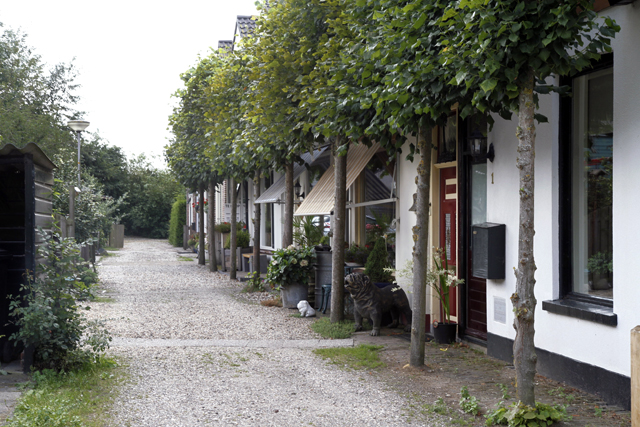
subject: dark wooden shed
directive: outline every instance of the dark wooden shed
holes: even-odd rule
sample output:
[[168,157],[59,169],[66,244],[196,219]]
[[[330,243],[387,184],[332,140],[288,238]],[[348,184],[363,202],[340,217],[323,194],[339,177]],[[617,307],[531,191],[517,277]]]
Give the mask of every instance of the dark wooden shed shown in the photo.
[[52,225],[52,193],[54,164],[36,144],[30,143],[20,149],[9,143],[0,149],[0,335],[4,335],[0,340],[1,360],[5,362],[15,359],[18,349],[7,339],[16,329],[14,325],[8,323],[9,319],[8,314],[9,302],[7,295],[19,295],[20,285],[25,282],[27,272],[34,272],[38,263],[37,254],[37,246],[42,240],[36,231],[39,227],[45,230],[50,230]]

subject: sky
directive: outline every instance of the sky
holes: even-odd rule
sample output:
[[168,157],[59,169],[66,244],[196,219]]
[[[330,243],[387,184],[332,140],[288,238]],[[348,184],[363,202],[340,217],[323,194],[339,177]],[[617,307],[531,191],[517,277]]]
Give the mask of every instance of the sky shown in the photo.
[[255,0],[183,0],[177,1],[113,0],[107,2],[58,0],[1,0],[0,5],[0,21],[4,26],[27,34],[27,42],[47,65],[74,62],[79,75],[76,81],[81,86],[76,93],[82,99],[76,108],[86,113],[82,119],[91,122],[87,131],[97,132],[112,145],[121,146],[128,157],[144,153],[148,156],[159,156],[152,163],[158,167],[164,167],[163,148],[169,141],[168,118],[176,101],[171,95],[183,85],[179,75],[197,63],[198,55],[207,56],[211,48],[217,48],[218,40],[232,40],[234,35],[236,15],[256,15]]

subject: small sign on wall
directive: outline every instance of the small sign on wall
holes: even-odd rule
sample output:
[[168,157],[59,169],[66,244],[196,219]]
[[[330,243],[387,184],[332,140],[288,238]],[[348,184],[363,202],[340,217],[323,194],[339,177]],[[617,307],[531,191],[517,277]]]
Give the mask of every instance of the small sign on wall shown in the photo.
[[501,323],[506,324],[506,300],[503,298],[494,296],[494,321]]

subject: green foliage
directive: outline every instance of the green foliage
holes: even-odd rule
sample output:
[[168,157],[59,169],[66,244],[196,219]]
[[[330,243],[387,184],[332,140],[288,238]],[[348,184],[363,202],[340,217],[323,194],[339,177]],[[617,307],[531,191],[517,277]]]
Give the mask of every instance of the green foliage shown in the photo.
[[[251,237],[248,231],[242,230],[236,231],[236,248],[245,248],[250,246]],[[230,249],[230,234],[225,241],[224,249]]]
[[502,406],[492,413],[487,415],[486,426],[497,425],[507,425],[511,427],[536,427],[549,426],[556,422],[560,422],[568,419],[565,406],[561,405],[548,405],[537,402],[535,408],[525,405],[521,402],[517,402],[507,407]]
[[370,253],[370,250],[366,246],[362,247],[354,243],[352,243],[350,247],[346,250],[345,255],[345,261],[350,262],[355,262],[362,265],[366,263]]
[[82,143],[81,154],[81,163],[83,175],[88,174],[92,175],[101,186],[104,194],[116,200],[126,195],[128,178],[127,163],[127,159],[121,148],[117,146],[110,145],[96,133],[91,134],[83,133],[85,138]]
[[[104,193],[104,187],[96,178],[89,174],[83,174],[81,178],[80,193],[76,195],[75,204],[75,232],[77,241],[85,241],[91,239],[97,239],[99,233],[102,244],[106,243],[113,223],[119,223],[123,215],[124,203],[125,196],[116,199]],[[69,215],[69,186],[77,187],[77,162],[65,155],[57,155],[53,157],[56,165],[53,193],[53,207],[54,211],[63,215]]]
[[[599,58],[599,52],[611,52],[610,40],[620,28],[609,18],[603,18],[599,25],[592,1],[587,0],[570,0],[559,3],[553,0],[542,0],[534,2],[522,2],[518,0],[470,0],[462,2],[448,3],[439,24],[447,30],[447,44],[442,43],[442,56],[441,63],[455,71],[451,76],[450,84],[467,89],[471,95],[472,105],[482,112],[495,111],[507,117],[511,111],[518,111],[518,97],[522,91],[527,90],[526,77],[531,70],[537,81],[536,89],[540,94],[560,89],[543,81],[552,74],[568,75],[589,66],[591,60]],[[462,110],[463,117],[470,112],[470,106]]]
[[96,363],[86,364],[76,370],[69,372],[57,372],[50,370],[45,370],[33,373],[29,388],[20,398],[12,416],[5,425],[9,427],[82,427],[103,425],[101,421],[106,421],[107,410],[117,395],[113,389],[119,377],[113,373],[117,365],[114,361],[101,357]]
[[450,308],[449,301],[451,289],[459,284],[464,283],[464,279],[458,279],[454,271],[449,269],[446,255],[441,247],[435,250],[433,258],[435,269],[428,272],[427,279],[432,287],[435,291],[435,296],[440,300],[445,316],[446,322],[450,324]]
[[231,224],[228,222],[221,222],[223,223],[218,223],[214,226],[214,230],[221,233],[230,233],[231,228]]
[[252,272],[247,275],[248,280],[246,285],[241,292],[264,292],[265,290],[264,285],[264,281],[260,278],[260,274],[257,272]]
[[75,83],[76,72],[73,65],[60,63],[47,70],[40,56],[28,45],[26,36],[19,31],[3,28],[0,37],[0,109],[2,116],[0,123],[0,146],[9,143],[22,147],[30,142],[37,143],[49,157],[67,147],[73,146],[74,138],[66,126],[67,119],[77,119],[78,113],[72,109],[79,98],[73,92],[79,87]]
[[380,361],[379,352],[385,346],[379,345],[361,344],[355,347],[315,349],[314,353],[326,359],[331,359],[331,363],[341,366],[347,366],[353,369],[376,369],[386,366],[384,362]]
[[305,217],[295,217],[293,223],[293,241],[298,246],[309,246],[314,247],[323,244],[327,244],[329,241],[329,237],[324,235],[323,220],[318,223],[313,222],[313,216],[307,216]]
[[313,265],[316,259],[316,254],[313,247],[305,247],[298,249],[292,245],[287,248],[276,250],[273,255],[267,271],[266,282],[270,284],[276,289],[280,289],[281,286],[296,283],[304,285],[308,283],[309,275],[313,270]]
[[214,167],[204,154],[211,144],[206,135],[209,124],[206,114],[209,108],[206,93],[207,80],[215,70],[221,67],[225,60],[217,54],[213,54],[208,57],[200,60],[198,64],[188,70],[180,76],[184,83],[184,88],[179,89],[174,95],[179,101],[179,105],[175,109],[168,120],[175,138],[170,145],[165,146],[165,155],[168,165],[180,183],[185,187],[195,190],[201,186],[207,186],[212,179],[216,183],[221,183],[223,177],[218,175]]
[[[231,229],[231,225],[230,222],[224,222],[220,223],[217,223],[214,228],[215,231],[225,234],[226,233],[230,233]],[[245,223],[241,221],[237,221],[239,222],[236,222],[236,227],[237,231],[242,231],[245,227]]]
[[390,264],[388,260],[388,255],[386,242],[384,238],[380,237],[376,242],[375,245],[368,258],[365,267],[365,274],[368,275],[372,283],[381,282],[392,282],[392,275],[386,269],[390,268]]
[[497,385],[500,389],[502,393],[502,399],[507,400],[511,398],[511,397],[508,391],[508,386],[504,384],[501,383]]
[[176,196],[183,193],[183,187],[177,183],[170,172],[155,168],[143,154],[129,161],[128,168],[127,199],[123,209],[126,213],[122,221],[125,226],[125,233],[132,235],[153,238],[167,238],[168,236],[170,218],[172,206]]
[[459,403],[460,407],[463,412],[474,415],[474,416],[478,414],[480,410],[480,406],[476,397],[470,395],[467,386],[463,386],[460,393],[461,397]]
[[44,232],[40,231],[43,241],[38,250],[38,255],[46,260],[38,266],[38,275],[29,277],[27,283],[21,287],[21,296],[15,296],[10,305],[10,315],[20,329],[9,338],[21,342],[26,346],[33,345],[35,349],[34,364],[35,369],[69,369],[96,358],[108,348],[108,344],[111,339],[101,323],[95,321],[89,322],[81,313],[77,301],[88,300],[93,297],[92,283],[82,281],[90,267],[80,257],[79,246],[71,239],[61,239],[58,231]]
[[434,403],[433,405],[428,405],[427,407],[427,411],[441,415],[448,415],[450,412],[450,410],[446,403],[442,397],[439,397]]
[[354,332],[354,321],[346,320],[332,323],[328,317],[324,317],[319,319],[311,325],[311,329],[326,339],[343,339],[350,338]]
[[177,247],[183,245],[183,227],[186,223],[186,200],[183,194],[180,194],[172,206],[169,229],[169,243]]
[[587,267],[589,272],[597,274],[605,274],[613,272],[612,253],[610,252],[599,252],[591,256],[588,260]]

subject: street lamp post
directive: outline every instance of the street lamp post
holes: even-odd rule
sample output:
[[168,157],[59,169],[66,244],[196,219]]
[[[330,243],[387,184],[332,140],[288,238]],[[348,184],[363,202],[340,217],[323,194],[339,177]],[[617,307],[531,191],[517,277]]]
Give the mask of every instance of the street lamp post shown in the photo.
[[76,120],[71,120],[73,121],[68,121],[68,125],[72,130],[76,132],[77,144],[78,147],[77,152],[77,157],[78,183],[78,187],[80,187],[80,181],[81,151],[81,144],[80,133],[89,126],[90,122],[86,121]]
[[76,132],[77,144],[77,159],[78,183],[77,188],[70,184],[69,189],[69,221],[67,233],[67,237],[75,237],[75,197],[80,191],[81,182],[80,181],[81,151],[81,144],[80,133],[90,125],[89,121],[72,120],[67,123],[72,130]]

